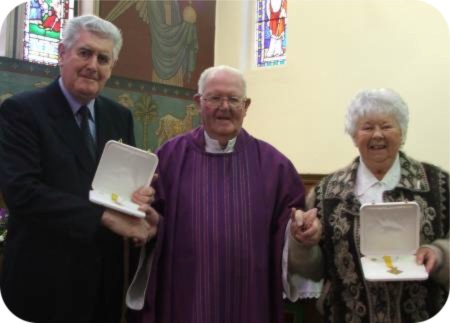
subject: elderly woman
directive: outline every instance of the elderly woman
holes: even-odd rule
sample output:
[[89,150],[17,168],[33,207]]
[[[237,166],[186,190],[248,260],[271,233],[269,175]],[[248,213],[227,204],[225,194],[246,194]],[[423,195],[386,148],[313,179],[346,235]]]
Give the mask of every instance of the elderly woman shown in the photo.
[[[416,322],[425,320],[435,315],[443,306],[448,296],[449,272],[449,177],[448,173],[435,166],[414,160],[400,150],[406,139],[408,123],[408,107],[398,94],[388,89],[375,89],[361,92],[353,100],[349,106],[345,125],[346,131],[351,137],[360,154],[350,165],[324,178],[308,197],[308,208],[316,208],[323,225],[323,234],[321,242],[325,264],[325,284],[319,302],[327,322]],[[392,202],[405,200],[418,202],[421,214],[420,246],[416,253],[417,264],[423,264],[430,275],[429,279],[422,281],[384,282],[370,282],[364,279],[360,261],[361,254],[360,243],[360,220],[359,211],[362,204],[369,202]]]

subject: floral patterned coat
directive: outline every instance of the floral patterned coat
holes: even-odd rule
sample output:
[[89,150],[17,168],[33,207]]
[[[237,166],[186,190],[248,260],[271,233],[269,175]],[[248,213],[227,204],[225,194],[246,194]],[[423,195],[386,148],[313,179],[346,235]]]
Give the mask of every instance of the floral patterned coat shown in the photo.
[[323,226],[323,234],[321,245],[324,254],[325,268],[325,283],[320,301],[326,322],[400,322],[415,322],[425,320],[435,315],[443,306],[448,296],[449,258],[449,174],[435,166],[415,161],[400,151],[401,178],[394,190],[385,192],[383,198],[384,202],[406,201],[416,201],[420,206],[421,216],[420,244],[438,248],[442,251],[442,265],[425,281],[391,282],[369,282],[364,279],[360,259],[362,255],[360,247],[360,220],[359,211],[361,204],[353,193],[355,184],[359,158],[355,159],[351,165],[324,178],[308,196],[308,208],[316,207]]

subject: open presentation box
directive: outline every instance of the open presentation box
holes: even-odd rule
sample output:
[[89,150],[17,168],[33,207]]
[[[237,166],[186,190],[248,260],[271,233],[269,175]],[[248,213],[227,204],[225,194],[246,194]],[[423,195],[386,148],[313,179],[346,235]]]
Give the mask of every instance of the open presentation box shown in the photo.
[[145,217],[145,213],[139,210],[139,206],[131,201],[132,193],[141,186],[149,186],[150,184],[158,163],[158,158],[155,154],[124,144],[120,142],[111,140],[106,143],[104,150],[94,177],[89,197],[90,201],[127,214],[139,217]]
[[424,280],[428,278],[428,274],[425,269],[424,265],[417,265],[415,254],[419,246],[420,234],[420,210],[419,205],[415,202],[392,202],[390,203],[383,203],[363,204],[360,210],[361,229],[360,227],[361,243],[361,251],[364,256],[361,261],[365,279],[369,281],[392,281],[415,280]]

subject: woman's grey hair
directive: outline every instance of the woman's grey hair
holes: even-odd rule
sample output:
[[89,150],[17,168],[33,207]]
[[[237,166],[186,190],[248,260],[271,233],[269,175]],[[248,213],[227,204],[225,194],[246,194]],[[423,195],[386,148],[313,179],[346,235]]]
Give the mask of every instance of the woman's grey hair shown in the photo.
[[209,79],[215,75],[220,72],[226,72],[235,75],[241,79],[243,90],[243,95],[246,96],[246,82],[244,78],[243,73],[239,70],[235,68],[229,66],[223,65],[218,65],[220,66],[216,66],[210,67],[204,70],[200,76],[198,83],[198,88],[199,94],[203,94],[204,89],[206,84],[208,80]]
[[398,93],[390,89],[384,88],[380,88],[378,89],[370,89],[359,92],[351,101],[348,107],[345,119],[345,132],[353,138],[355,134],[358,121],[363,117],[374,114],[380,114],[393,116],[399,125],[402,133],[402,144],[405,144],[409,119],[409,113],[407,105]]
[[68,50],[75,44],[79,37],[81,31],[87,31],[94,34],[99,37],[112,40],[114,44],[112,56],[113,54],[113,61],[117,61],[123,42],[122,36],[120,30],[115,25],[108,21],[93,15],[82,15],[69,19],[63,31],[63,38],[61,42]]

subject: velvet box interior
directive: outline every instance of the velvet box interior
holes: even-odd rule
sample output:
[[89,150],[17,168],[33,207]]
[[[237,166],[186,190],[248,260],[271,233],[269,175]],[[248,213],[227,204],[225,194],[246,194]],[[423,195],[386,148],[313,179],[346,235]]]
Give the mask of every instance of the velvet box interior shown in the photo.
[[117,141],[108,141],[103,152],[93,180],[92,187],[89,197],[90,201],[120,212],[139,217],[145,217],[145,213],[137,209],[139,205],[131,201],[132,193],[142,186],[148,186],[150,184],[158,163],[158,157],[154,154],[122,143]]

